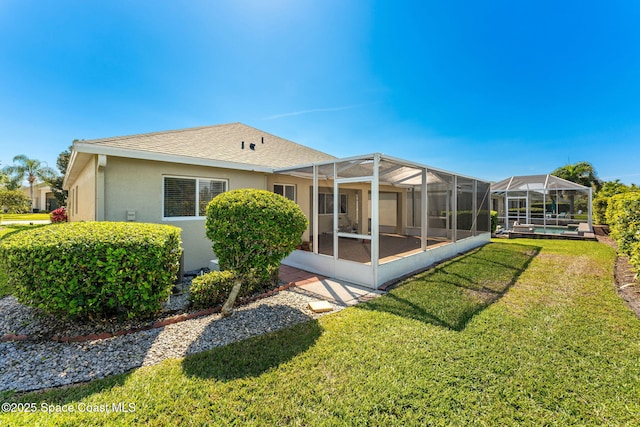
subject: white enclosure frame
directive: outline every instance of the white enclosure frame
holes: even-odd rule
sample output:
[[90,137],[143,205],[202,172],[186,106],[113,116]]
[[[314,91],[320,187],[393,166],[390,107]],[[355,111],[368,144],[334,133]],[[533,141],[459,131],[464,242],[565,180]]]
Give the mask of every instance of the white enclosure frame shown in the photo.
[[[490,242],[489,187],[488,182],[377,153],[321,162],[306,165],[276,169],[274,173],[309,179],[312,183],[311,233],[312,251],[296,250],[284,260],[284,264],[376,289],[392,280],[428,266],[434,263]],[[420,250],[390,261],[380,262],[380,189],[381,185],[398,187],[417,188],[421,191],[420,240]],[[429,173],[447,175],[453,178],[450,186],[452,194],[456,194],[458,176],[473,181],[471,193],[471,223],[465,233],[471,236],[461,239],[456,238],[457,218],[457,198],[447,193],[447,206],[452,206],[446,213],[446,225],[451,227],[450,240],[444,244],[428,248],[427,241],[429,232],[428,185]],[[347,232],[339,230],[340,185],[365,183],[370,185],[371,199],[371,225],[369,234],[365,230]],[[325,170],[333,170],[332,176],[322,176],[323,180],[333,180],[333,221],[332,230],[333,248],[332,255],[321,254],[319,246],[319,220],[318,197],[321,166]],[[368,264],[339,258],[340,237],[371,241],[371,259]],[[478,183],[483,183],[486,193],[479,206],[478,199]],[[486,224],[478,224],[481,211],[486,213]],[[381,165],[385,161],[386,170],[381,171]],[[405,199],[396,203],[407,203]]]
[[[567,226],[571,225],[578,226],[582,223],[587,224],[588,233],[592,231],[592,189],[588,187],[549,174],[545,175],[513,176],[491,185],[491,195],[494,209],[498,211],[499,224],[507,230],[513,229],[513,219],[509,214],[509,200],[522,199],[526,200],[526,217],[528,225],[542,227],[546,234],[548,227]],[[587,208],[586,220],[578,217],[575,212],[571,212],[575,196],[582,196]],[[531,208],[535,199],[544,206],[544,210],[540,218],[534,218]],[[561,199],[564,199],[565,207],[571,199],[571,208],[561,213],[559,209]]]

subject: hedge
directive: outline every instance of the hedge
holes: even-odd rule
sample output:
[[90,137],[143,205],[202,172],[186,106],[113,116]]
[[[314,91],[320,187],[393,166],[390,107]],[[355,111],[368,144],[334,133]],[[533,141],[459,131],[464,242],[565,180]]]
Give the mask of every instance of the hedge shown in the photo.
[[616,242],[621,253],[629,256],[629,259],[636,272],[640,272],[640,192],[629,192],[621,194],[615,195],[609,198],[606,214],[606,219],[610,229],[610,235]]
[[160,310],[163,302],[167,299],[175,282],[181,256],[180,229],[172,226],[155,224],[105,222],[78,222],[54,224],[14,234],[0,241],[0,263],[7,273],[9,285],[15,287],[14,294],[20,302],[39,308],[49,313],[73,319],[82,318],[99,318],[117,315],[129,318],[146,316]]

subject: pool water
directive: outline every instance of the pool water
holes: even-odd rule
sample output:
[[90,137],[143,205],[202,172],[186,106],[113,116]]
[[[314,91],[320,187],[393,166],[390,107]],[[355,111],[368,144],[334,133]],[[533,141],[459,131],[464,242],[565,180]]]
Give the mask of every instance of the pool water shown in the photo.
[[546,232],[544,227],[535,227],[535,233],[557,234],[561,234],[568,231],[577,231],[577,227],[573,227],[553,226],[546,226]]

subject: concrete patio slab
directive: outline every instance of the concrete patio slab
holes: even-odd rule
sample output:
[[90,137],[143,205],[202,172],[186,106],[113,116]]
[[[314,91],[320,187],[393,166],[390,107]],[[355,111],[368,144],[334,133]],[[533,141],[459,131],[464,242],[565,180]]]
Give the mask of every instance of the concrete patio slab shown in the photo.
[[308,294],[316,296],[320,299],[332,302],[339,305],[349,306],[375,298],[385,292],[378,291],[358,286],[344,281],[328,278],[317,280],[295,286],[296,288],[303,291]]
[[326,277],[293,267],[281,265],[279,278],[282,282],[295,284],[288,290],[300,292],[337,305],[349,306],[372,299],[386,292],[374,290],[356,285],[345,281]]

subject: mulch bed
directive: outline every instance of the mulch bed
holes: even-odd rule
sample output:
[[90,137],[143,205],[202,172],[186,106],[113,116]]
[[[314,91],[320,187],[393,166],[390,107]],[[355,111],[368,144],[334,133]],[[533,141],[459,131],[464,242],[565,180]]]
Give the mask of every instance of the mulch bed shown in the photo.
[[[615,284],[618,294],[626,301],[628,305],[640,319],[640,284],[637,277],[630,264],[627,256],[618,254],[616,258],[614,273]],[[598,241],[612,247],[617,250],[617,246],[614,240],[605,233],[599,233],[597,229],[596,236]]]

